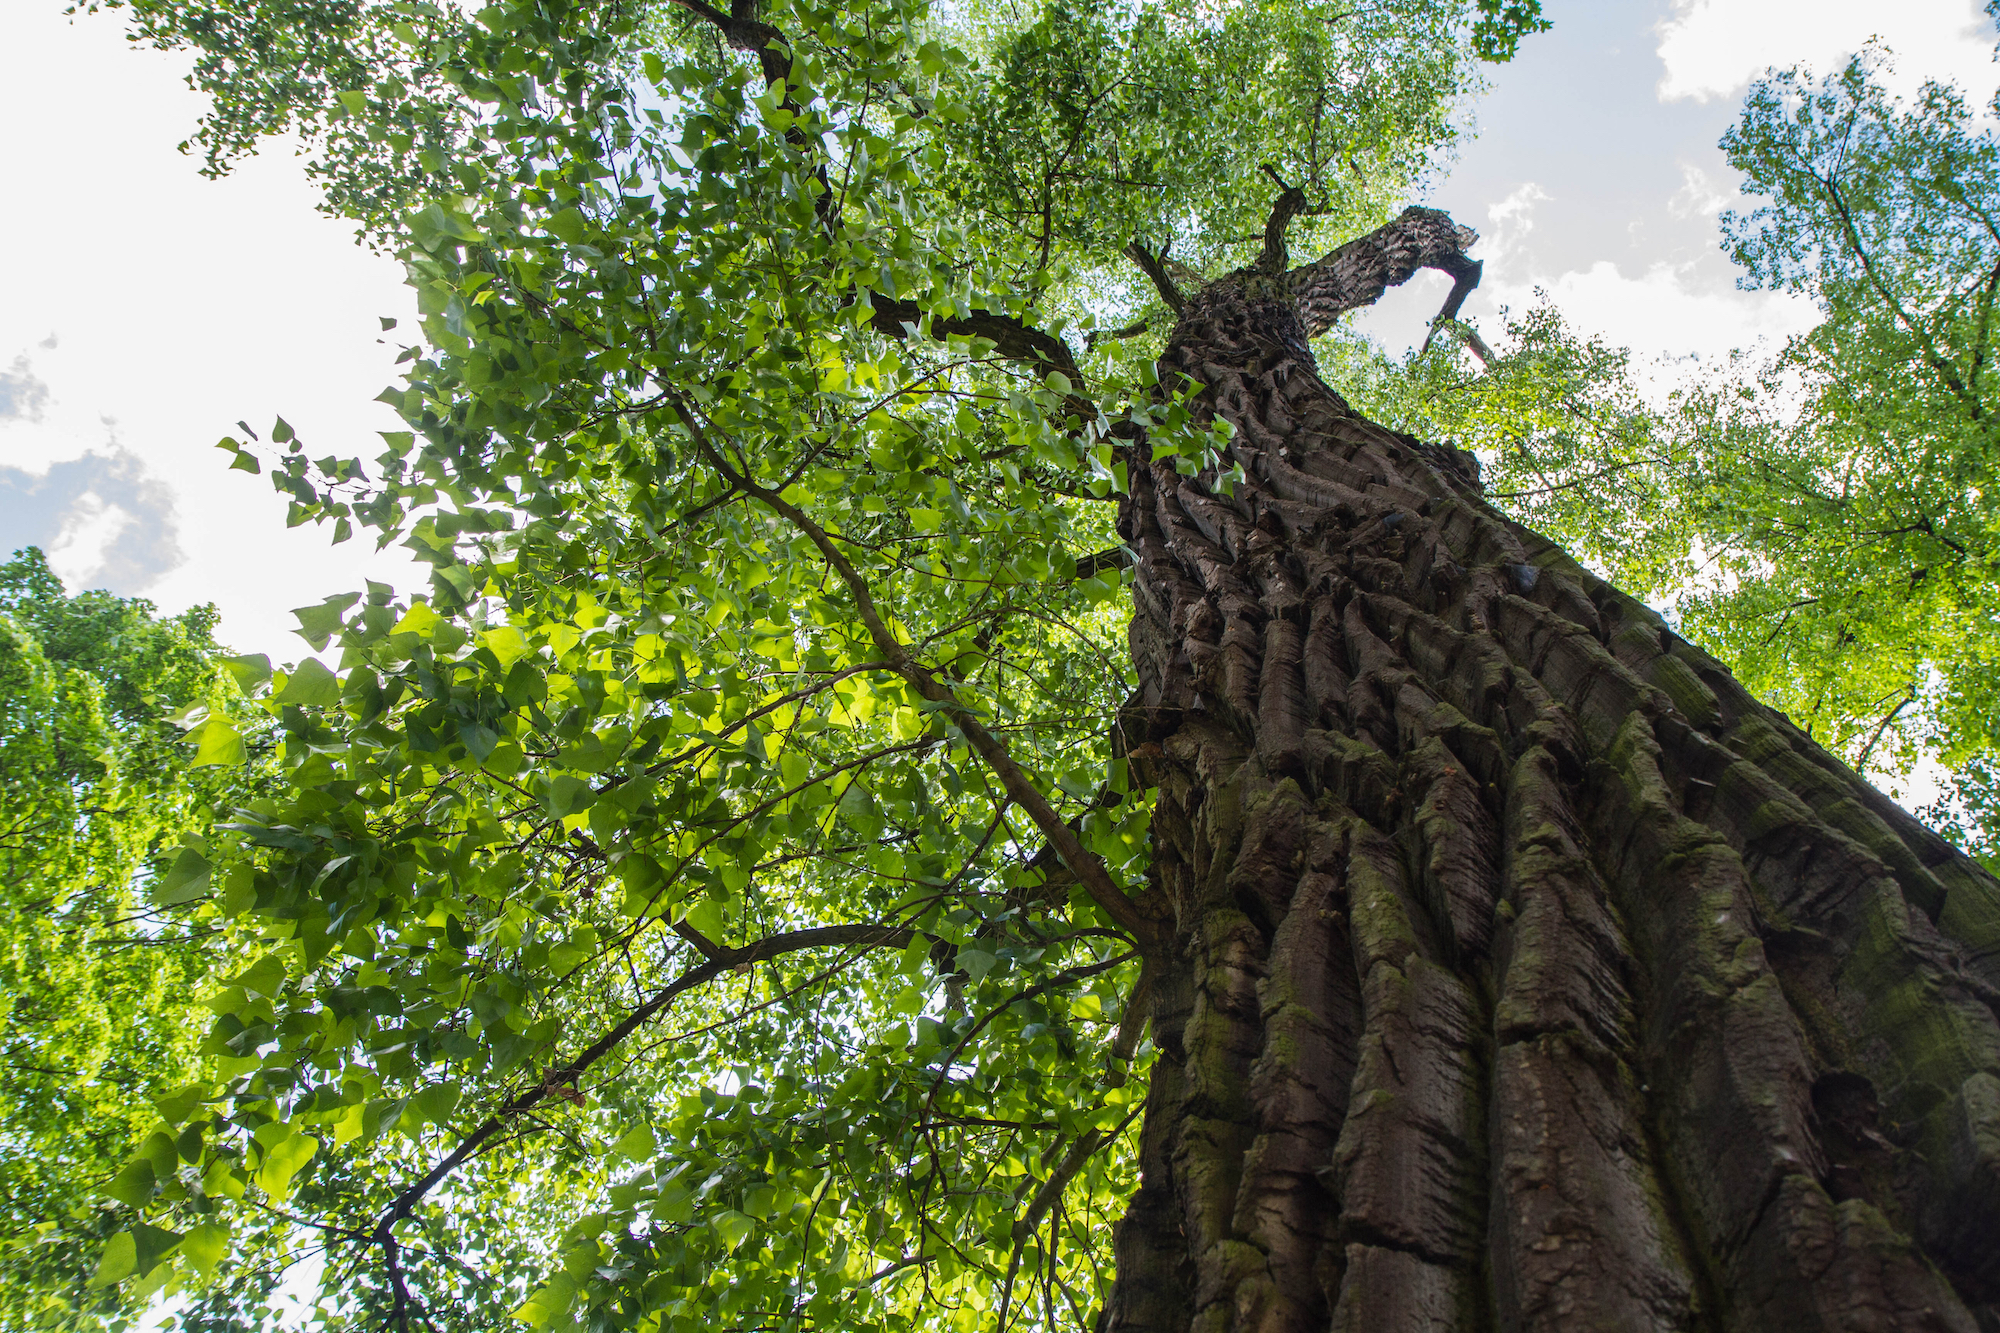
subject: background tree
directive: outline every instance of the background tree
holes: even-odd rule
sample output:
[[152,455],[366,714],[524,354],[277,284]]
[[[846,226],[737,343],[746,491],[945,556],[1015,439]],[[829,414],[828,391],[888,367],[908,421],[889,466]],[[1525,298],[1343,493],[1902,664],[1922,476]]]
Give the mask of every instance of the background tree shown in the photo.
[[[147,602],[95,591],[69,596],[39,551],[29,547],[0,566],[0,930],[0,1132],[8,1146],[0,1170],[0,1323],[23,1329],[71,1327],[78,1317],[112,1315],[131,1306],[113,1291],[84,1295],[84,1284],[120,1220],[100,1196],[157,1116],[151,1100],[191,1080],[201,1068],[192,1002],[210,965],[214,930],[174,920],[170,910],[203,892],[174,845],[186,827],[206,823],[222,785],[212,770],[190,777],[182,734],[166,715],[209,697],[216,673],[212,607],[162,619]],[[112,1190],[130,1192],[129,1173]]]
[[[1072,1324],[1125,1328],[1970,1327],[1991,1302],[2000,1074],[1995,882],[1738,687],[1717,662],[1482,498],[1470,457],[1368,423],[1318,375],[1310,339],[1424,265],[1474,283],[1468,233],[1424,209],[1383,216],[1444,120],[1471,49],[1504,50],[1532,7],[968,10],[951,27],[900,5],[713,7],[490,6],[468,23],[410,3],[327,15],[374,64],[322,105],[246,78],[244,116],[322,128],[329,197],[406,255],[426,319],[386,451],[371,467],[291,446],[273,460],[296,517],[401,537],[435,567],[422,602],[378,588],[300,612],[303,632],[336,666],[238,664],[282,734],[282,786],[236,811],[204,848],[218,892],[188,913],[255,956],[212,996],[214,1078],[161,1110],[183,1164],[99,1270],[189,1290],[197,1325],[226,1325],[244,1295],[195,1282],[222,1220],[251,1236],[309,1226],[326,1253],[328,1323],[379,1326],[705,1327]],[[160,39],[204,42],[202,10],[145,9]]]

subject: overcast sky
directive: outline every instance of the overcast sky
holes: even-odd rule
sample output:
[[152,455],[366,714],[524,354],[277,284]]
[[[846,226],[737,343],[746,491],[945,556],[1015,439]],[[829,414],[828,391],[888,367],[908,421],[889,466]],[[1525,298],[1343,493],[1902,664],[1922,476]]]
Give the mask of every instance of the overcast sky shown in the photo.
[[[316,455],[379,453],[373,432],[398,424],[373,398],[394,377],[395,335],[382,342],[377,316],[410,319],[410,295],[395,264],[355,246],[350,229],[319,216],[297,159],[278,146],[214,183],[174,148],[192,129],[201,101],[181,83],[185,60],[126,47],[114,14],[64,20],[59,0],[13,0],[0,9],[0,124],[6,124],[15,203],[0,214],[0,252],[12,257],[0,307],[0,550],[39,543],[69,583],[148,595],[169,611],[212,600],[223,610],[222,637],[242,650],[298,656],[290,610],[374,577],[414,588],[423,582],[398,554],[373,555],[366,538],[332,549],[316,529],[284,530],[284,504],[263,478],[229,470],[213,443],[243,418],[261,431],[282,413]],[[1969,0],[1549,0],[1555,31],[1528,40],[1475,111],[1479,129],[1425,199],[1485,233],[1486,283],[1467,311],[1493,332],[1499,304],[1526,307],[1544,287],[1578,326],[1654,356],[1710,355],[1803,328],[1812,314],[1802,303],[1734,290],[1734,273],[1716,246],[1715,216],[1736,188],[1716,145],[1749,81],[1768,66],[1803,61],[1828,70],[1875,34],[1897,51],[1901,78],[1954,77],[1985,99],[1995,80],[1991,23]],[[1442,289],[1419,280],[1389,299],[1368,326],[1392,346],[1418,336]]]

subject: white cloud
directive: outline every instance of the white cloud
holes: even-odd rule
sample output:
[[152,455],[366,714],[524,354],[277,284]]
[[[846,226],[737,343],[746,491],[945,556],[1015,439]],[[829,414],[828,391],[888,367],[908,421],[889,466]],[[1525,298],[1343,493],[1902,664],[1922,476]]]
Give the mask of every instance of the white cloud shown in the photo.
[[1696,217],[1714,217],[1738,198],[1737,192],[1723,188],[1708,171],[1685,161],[1681,166],[1684,185],[1668,200],[1667,209],[1673,217],[1683,220]]
[[[1817,309],[1805,298],[1743,291],[1697,275],[1698,264],[1654,261],[1635,277],[1610,260],[1599,260],[1584,268],[1553,270],[1536,265],[1524,240],[1535,226],[1535,208],[1553,198],[1532,181],[1518,187],[1488,209],[1490,226],[1475,254],[1484,262],[1483,303],[1525,310],[1545,290],[1575,329],[1633,349],[1641,358],[1718,357],[1765,341],[1774,344],[1817,323]],[[1668,203],[1669,211],[1713,213],[1729,198],[1700,168],[1683,165],[1683,186]]]
[[46,551],[50,567],[72,591],[97,587],[109,561],[110,554],[120,538],[138,520],[122,506],[107,502],[93,491],[78,497],[65,515],[61,530]]
[[1873,37],[1879,37],[1896,55],[1896,72],[1888,81],[1897,92],[1916,87],[1926,77],[1958,82],[1983,102],[2000,79],[1992,58],[1995,33],[1978,0],[1902,0],[1891,6],[1876,0],[1675,0],[1674,15],[1660,24],[1658,52],[1665,68],[1658,90],[1661,100],[1733,98],[1769,68],[1803,63],[1822,74],[1832,72]]
[[1480,250],[1485,264],[1496,270],[1516,266],[1522,254],[1527,234],[1535,228],[1534,210],[1537,205],[1551,200],[1552,196],[1537,183],[1530,180],[1517,187],[1498,202],[1489,206],[1487,212],[1489,225],[1481,234]]
[[34,375],[30,360],[25,353],[16,358],[10,370],[0,372],[0,424],[11,419],[40,420],[46,406],[48,395],[47,385]]
[[1707,286],[1692,280],[1693,266],[1658,262],[1634,277],[1609,260],[1600,260],[1586,269],[1568,271],[1539,281],[1496,286],[1494,298],[1520,309],[1533,300],[1533,287],[1542,287],[1577,330],[1598,333],[1614,344],[1629,346],[1641,357],[1718,357],[1762,343],[1773,346],[1815,324],[1820,316],[1810,301],[1800,298]]
[[39,470],[0,465],[0,535],[8,552],[28,545],[39,546],[49,556],[52,567],[72,590],[101,587],[125,596],[150,589],[184,561],[173,491],[111,435],[79,457],[56,460]]

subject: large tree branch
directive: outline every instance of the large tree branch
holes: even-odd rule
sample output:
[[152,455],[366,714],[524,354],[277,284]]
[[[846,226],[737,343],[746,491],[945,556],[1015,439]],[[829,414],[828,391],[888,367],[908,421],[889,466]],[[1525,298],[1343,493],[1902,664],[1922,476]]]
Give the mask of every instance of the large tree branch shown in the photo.
[[1285,273],[1289,266],[1289,254],[1285,237],[1290,222],[1295,216],[1307,211],[1307,200],[1303,191],[1286,183],[1272,165],[1264,164],[1261,169],[1280,187],[1281,193],[1274,205],[1264,233],[1261,254],[1254,267],[1261,272],[1274,275]]
[[714,26],[731,48],[755,55],[765,84],[780,89],[782,107],[795,117],[783,134],[788,144],[809,163],[812,176],[822,188],[813,205],[821,225],[832,233],[839,213],[839,201],[828,175],[823,149],[798,124],[805,110],[794,100],[790,78],[795,51],[791,40],[777,28],[756,18],[756,0],[732,0],[727,14],[703,0],[671,0],[676,4]]
[[1464,253],[1479,239],[1475,230],[1458,225],[1443,211],[1412,206],[1382,228],[1340,246],[1315,263],[1302,266],[1283,275],[1309,338],[1324,332],[1345,312],[1374,304],[1389,287],[1400,285],[1421,268],[1438,269],[1454,278],[1454,285],[1434,324],[1455,318],[1464,300],[1481,278],[1481,264]]
[[1136,238],[1126,246],[1123,253],[1134,261],[1153,284],[1162,299],[1174,313],[1179,314],[1186,304],[1186,297],[1167,270],[1164,264],[1165,250],[1156,256]]
[[[787,79],[791,66],[791,44],[778,29],[755,18],[754,4],[733,0],[730,11],[725,13],[702,0],[672,0],[678,5],[713,25],[731,48],[757,56],[766,84],[779,83]],[[782,44],[783,50],[775,49],[774,43]]]
[[[931,315],[928,320],[929,335],[940,339],[950,336],[978,337],[990,340],[1001,355],[1034,364],[1044,372],[1059,371],[1075,385],[1081,386],[1083,378],[1065,341],[1016,318],[978,309],[965,318]],[[899,339],[912,336],[912,331],[925,327],[925,313],[915,302],[884,297],[880,292],[870,292],[868,298],[874,313],[870,324],[878,331]]]

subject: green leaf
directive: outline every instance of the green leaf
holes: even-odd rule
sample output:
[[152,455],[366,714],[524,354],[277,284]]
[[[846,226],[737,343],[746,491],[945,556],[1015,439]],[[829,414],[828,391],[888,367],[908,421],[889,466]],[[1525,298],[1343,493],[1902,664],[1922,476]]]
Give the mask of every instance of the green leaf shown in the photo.
[[471,222],[433,203],[413,215],[408,221],[412,236],[424,250],[435,253],[450,243],[478,243],[483,237]]
[[283,689],[274,696],[275,701],[284,704],[325,707],[337,704],[340,699],[340,681],[332,671],[315,659],[307,658],[300,662],[287,679]]
[[247,752],[242,735],[228,718],[220,714],[211,714],[208,719],[188,737],[196,743],[196,753],[191,763],[193,767],[214,766],[236,766],[245,762]]
[[182,1240],[180,1252],[194,1270],[203,1277],[211,1276],[227,1249],[230,1233],[227,1227],[219,1223],[209,1222],[193,1228]]
[[501,626],[483,632],[480,636],[480,643],[495,655],[503,672],[511,668],[514,662],[531,652],[531,646],[519,630],[511,626]]
[[158,1177],[150,1161],[142,1156],[129,1160],[104,1189],[108,1196],[135,1208],[144,1207],[151,1199]]
[[851,783],[838,801],[839,812],[864,840],[872,841],[881,835],[884,824],[879,808],[870,792],[859,783]]
[[461,1087],[453,1081],[429,1085],[410,1097],[409,1108],[424,1124],[445,1124],[458,1105],[461,1095]]
[[466,722],[459,727],[459,736],[468,753],[475,761],[483,762],[492,754],[500,739],[499,734],[482,723]]
[[240,689],[247,694],[269,679],[273,673],[269,656],[262,654],[222,657],[220,661]]
[[282,957],[276,953],[267,953],[231,980],[229,984],[241,987],[253,997],[276,999],[280,994],[288,976],[288,970]]
[[629,1131],[614,1144],[610,1151],[613,1156],[632,1161],[643,1161],[653,1156],[656,1151],[656,1142],[653,1127],[642,1125]]
[[577,1289],[576,1281],[567,1274],[559,1272],[511,1314],[512,1318],[538,1328],[550,1327],[572,1307]]
[[427,637],[433,628],[444,620],[428,604],[419,602],[412,605],[406,613],[391,628],[391,633],[411,633]]
[[87,1285],[92,1290],[116,1284],[131,1275],[143,1278],[182,1242],[181,1234],[140,1222],[129,1232],[119,1233],[108,1242],[95,1271]]
[[713,898],[703,897],[690,904],[685,916],[687,923],[710,940],[719,942],[726,928],[726,921],[722,904]]
[[550,217],[547,223],[548,230],[560,239],[571,244],[582,244],[588,233],[586,219],[578,209],[573,207],[563,209]]
[[142,1223],[134,1227],[132,1233],[135,1243],[135,1258],[134,1273],[142,1278],[179,1245],[183,1238],[179,1233]]
[[152,1103],[164,1122],[170,1125],[179,1125],[185,1122],[197,1106],[203,1105],[212,1091],[206,1083],[195,1083],[155,1097]]
[[340,632],[344,611],[360,599],[359,593],[347,593],[328,597],[324,602],[316,606],[294,609],[292,613],[300,622],[299,635],[316,651],[323,650],[334,633]]
[[710,1218],[711,1225],[721,1238],[726,1250],[733,1252],[755,1231],[755,1221],[751,1217],[731,1209],[722,1209]]
[[308,1135],[295,1133],[266,1149],[264,1161],[257,1174],[256,1181],[274,1201],[281,1201],[287,1197],[296,1174],[313,1158],[319,1147],[318,1140]]
[[551,814],[559,818],[578,813],[588,808],[596,797],[588,780],[569,774],[559,774],[550,780],[544,802]]
[[168,870],[155,884],[153,890],[154,901],[162,906],[178,904],[192,900],[206,891],[210,879],[211,863],[193,848],[183,848]]
[[96,1269],[86,1285],[93,1290],[112,1285],[131,1275],[137,1266],[137,1246],[135,1238],[131,1232],[122,1232],[113,1236],[106,1245]]

